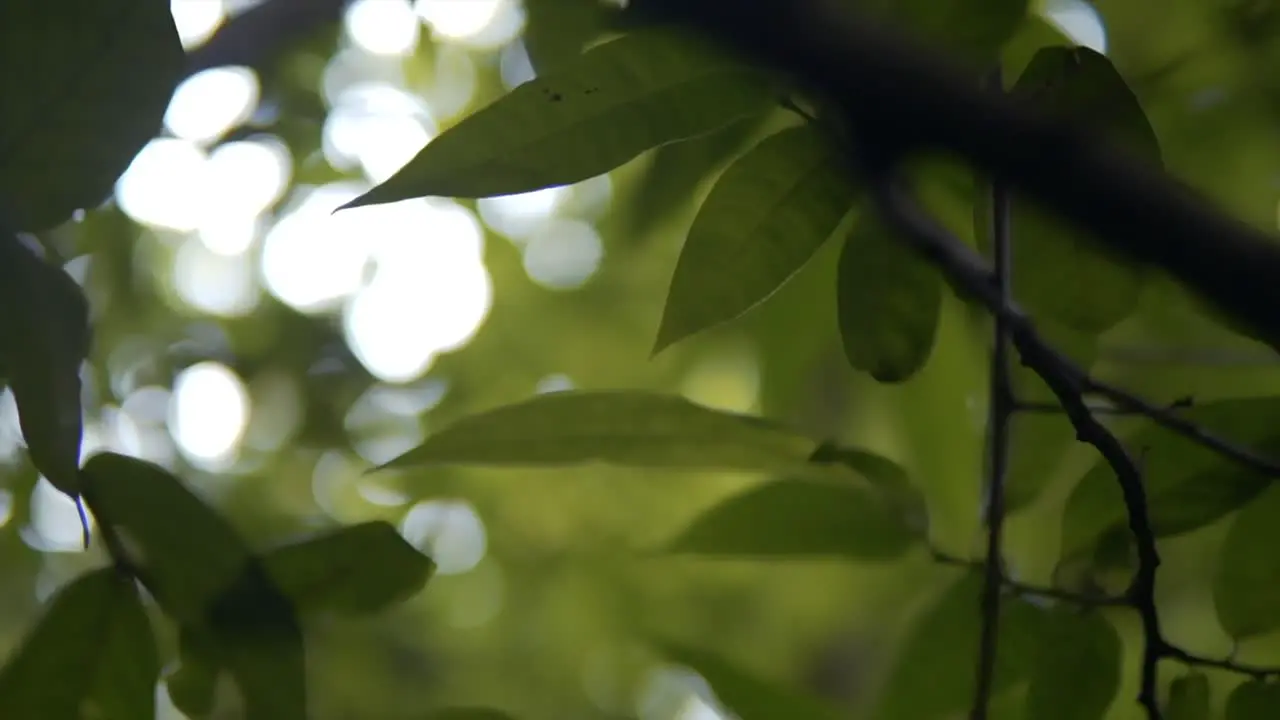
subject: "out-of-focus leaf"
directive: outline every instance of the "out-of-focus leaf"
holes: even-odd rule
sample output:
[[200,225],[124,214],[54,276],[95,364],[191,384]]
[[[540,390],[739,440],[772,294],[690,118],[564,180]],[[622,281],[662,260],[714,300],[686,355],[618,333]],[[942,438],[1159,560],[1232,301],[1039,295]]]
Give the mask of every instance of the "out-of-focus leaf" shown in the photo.
[[835,714],[818,700],[786,687],[782,687],[754,676],[712,653],[666,640],[655,643],[667,659],[696,671],[713,689],[718,699],[741,720],[774,720],[781,717],[790,720],[833,720]]
[[33,464],[57,489],[76,499],[80,492],[78,471],[82,431],[80,364],[87,357],[91,340],[87,302],[78,285],[63,270],[47,264],[0,227],[0,376],[7,377],[17,405],[21,429]]
[[[1158,536],[1172,536],[1205,526],[1255,498],[1271,482],[1265,475],[1249,470],[1196,443],[1151,424],[1127,443],[1130,447],[1143,448],[1142,466],[1153,529]],[[1064,513],[1061,552],[1065,559],[1087,551],[1109,530],[1126,525],[1126,516],[1118,484],[1111,468],[1101,459],[1081,480],[1068,499]],[[1180,413],[1185,419],[1265,457],[1280,446],[1280,398],[1252,398],[1203,404]]]
[[932,351],[940,315],[942,284],[937,271],[905,242],[889,231],[876,217],[868,216],[858,220],[845,243],[839,262],[837,285],[839,326],[846,357],[854,368],[867,372],[880,383],[895,383],[907,380],[923,367]]
[[[1144,276],[1138,266],[1113,256],[1040,207],[1015,197],[1010,213],[1015,297],[1035,315],[1050,318],[1085,333],[1100,334],[1136,310]],[[1137,158],[1159,165],[1160,152],[1156,137],[1138,101],[1121,76],[1104,56],[1083,47],[1046,47],[1036,52],[1012,91],[1045,112],[1063,116],[1091,130]],[[976,205],[980,241],[988,243],[989,200]]]
[[1242,509],[1233,522],[1219,553],[1218,565],[1213,585],[1215,607],[1220,624],[1233,637],[1239,639],[1268,632],[1280,626],[1280,555],[1276,551],[1280,543],[1280,488],[1272,486]]
[[1168,700],[1165,710],[1165,717],[1169,720],[1208,720],[1210,713],[1210,689],[1207,676],[1200,672],[1191,671],[1173,680],[1170,685]]
[[462,419],[428,438],[426,442],[383,465],[383,469],[448,464],[513,465],[545,465],[570,464],[593,461],[643,467],[730,469],[755,470],[792,469],[806,462],[818,444],[765,419],[708,409],[679,397],[639,391],[570,391],[544,394],[516,404],[504,406]]
[[[916,623],[902,643],[892,671],[880,695],[875,716],[879,720],[931,720],[953,716],[971,706],[974,690],[973,663],[978,650],[982,581],[981,573],[968,572],[947,589]],[[1002,601],[994,693],[1000,693],[1028,677],[1038,649],[1044,614],[1042,610],[1020,599],[1006,598]]]
[[229,670],[242,692],[247,720],[306,720],[305,678],[301,632],[292,606],[271,581],[262,565],[249,551],[225,519],[186,489],[180,480],[152,463],[104,452],[89,459],[82,471],[85,496],[99,521],[121,535],[126,550],[138,555],[129,559],[144,570],[149,589],[164,609],[203,647],[209,648],[210,664]]
[[1077,45],[1058,29],[1038,15],[1027,15],[1001,51],[1002,68],[1006,86],[1012,86],[1025,70],[1037,52],[1048,47],[1072,47]]
[[1266,720],[1280,716],[1280,682],[1251,680],[1238,685],[1228,697],[1225,708],[1224,720]]
[[838,465],[850,470],[869,483],[895,510],[906,522],[908,527],[922,534],[927,530],[927,503],[922,493],[912,482],[906,470],[894,461],[877,454],[859,448],[843,447],[830,443],[824,443],[811,455],[810,462],[820,465]]
[[702,205],[689,232],[675,270],[655,346],[656,352],[694,333],[732,319],[766,299],[807,262],[850,211],[856,186],[829,140],[811,124],[789,128],[767,138],[734,162],[720,177]]
[[535,73],[543,73],[573,59],[580,54],[585,46],[605,31],[610,23],[610,12],[617,12],[608,5],[597,0],[528,0],[523,4],[526,20],[521,39]]
[[891,506],[867,490],[847,484],[798,480],[769,482],[723,501],[700,516],[669,544],[669,552],[707,556],[774,558],[829,556],[866,560],[882,560],[899,556],[921,538]]
[[455,707],[441,710],[428,715],[427,720],[514,720],[512,716],[500,710],[482,707]]
[[1091,720],[1104,717],[1116,694],[1120,681],[1122,645],[1119,636],[1112,625],[1101,613],[1060,604],[1046,614],[1040,637],[1039,648],[1034,660],[1026,699],[1026,717],[1049,720]]
[[645,29],[597,46],[518,88],[438,136],[395,175],[345,207],[384,203],[422,196],[485,197],[531,191],[580,181],[612,170],[645,150],[712,131],[736,119],[766,110],[776,98],[768,75],[721,51],[697,37],[671,29]]
[[84,574],[59,591],[23,644],[0,671],[0,695],[3,705],[2,715],[13,720],[77,720],[90,717],[105,720],[129,720],[154,717],[155,685],[161,668],[152,629],[133,582],[110,567]]
[[436,568],[432,561],[406,542],[393,526],[385,522],[375,521],[342,528],[317,537],[278,548],[264,555],[262,561],[275,584],[299,611],[328,610],[353,614],[371,613],[409,597],[421,590]]
[[201,644],[202,634],[189,628],[182,628],[179,632],[179,666],[166,678],[165,683],[170,699],[178,709],[191,718],[205,718],[213,710],[216,699],[215,694],[220,668],[210,657],[212,650]]
[[62,223],[77,209],[95,207],[109,195],[114,183],[141,147],[159,131],[161,119],[183,70],[185,57],[167,0],[7,0],[0,4],[0,66],[11,70],[0,75],[0,97],[5,98],[0,115],[0,222],[16,230],[36,231]]

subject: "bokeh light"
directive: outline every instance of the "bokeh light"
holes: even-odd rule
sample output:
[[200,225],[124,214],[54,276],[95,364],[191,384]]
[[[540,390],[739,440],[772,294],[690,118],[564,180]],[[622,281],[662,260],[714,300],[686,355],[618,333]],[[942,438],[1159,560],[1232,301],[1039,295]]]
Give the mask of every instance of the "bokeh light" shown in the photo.
[[240,378],[226,366],[213,362],[201,362],[182,371],[175,380],[169,420],[169,427],[184,457],[195,466],[210,469],[223,469],[234,461],[242,435],[248,422],[250,410],[249,396]]

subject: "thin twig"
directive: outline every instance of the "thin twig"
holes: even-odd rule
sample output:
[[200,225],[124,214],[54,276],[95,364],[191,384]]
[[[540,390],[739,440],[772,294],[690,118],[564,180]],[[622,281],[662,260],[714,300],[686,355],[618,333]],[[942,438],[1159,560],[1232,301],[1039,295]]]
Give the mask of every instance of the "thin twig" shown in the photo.
[[[1005,575],[1001,578],[1003,587],[1019,596],[1037,596],[1090,608],[1111,607],[1127,607],[1131,604],[1127,595],[1117,596],[1086,594],[1049,586],[1043,586],[1020,582]],[[974,560],[957,557],[936,549],[931,549],[932,559],[941,564],[984,571],[988,566],[985,560]]]
[[[1014,410],[1020,413],[1045,414],[1056,414],[1064,412],[1058,403],[1048,402],[1018,401]],[[1141,416],[1147,414],[1139,409],[1129,409],[1116,407],[1112,405],[1104,405],[1088,404],[1089,410],[1096,415]],[[1169,410],[1175,410],[1189,408],[1194,405],[1194,401],[1190,396],[1176,400],[1165,407]]]
[[[1009,453],[1009,429],[1015,403],[1008,359],[1008,319],[996,314],[994,318],[993,351],[990,370],[990,400],[988,434],[987,540],[982,599],[979,655],[971,720],[985,720],[994,685],[999,638],[1000,598],[1004,580],[1003,535],[1006,513],[1005,490]],[[1009,197],[1001,182],[993,181],[990,188],[992,211],[990,220],[996,284],[1000,305],[1007,305],[1012,301]],[[997,68],[987,82],[999,90],[1002,84],[1002,73]]]

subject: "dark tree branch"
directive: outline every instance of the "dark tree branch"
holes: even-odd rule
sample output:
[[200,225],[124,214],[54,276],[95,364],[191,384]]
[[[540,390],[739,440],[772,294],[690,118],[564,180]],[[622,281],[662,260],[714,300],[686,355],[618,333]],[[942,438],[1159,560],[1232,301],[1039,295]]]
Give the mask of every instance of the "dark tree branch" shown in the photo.
[[1280,314],[1275,309],[1275,286],[1280,277],[1280,246],[1268,235],[1213,208],[1206,200],[1158,169],[1138,163],[1089,136],[1002,95],[982,91],[950,61],[871,22],[848,0],[633,0],[647,12],[683,21],[767,64],[774,65],[827,94],[851,125],[892,154],[931,149],[949,151],[1069,219],[1116,253],[1165,270],[1276,348],[1280,346]]
[[[997,314],[994,319],[993,348],[990,371],[988,438],[987,529],[986,563],[984,570],[980,647],[971,720],[985,720],[994,685],[999,639],[1000,596],[1005,576],[1003,557],[1003,532],[1006,515],[1005,488],[1009,455],[1010,423],[1016,406],[1008,359],[1009,328],[1007,318]],[[992,182],[990,189],[992,211],[990,221],[997,294],[1001,307],[1012,303],[1009,195],[1000,182]],[[999,91],[1002,85],[1002,73],[996,70],[988,82]]]
[[267,71],[284,52],[322,28],[341,20],[343,11],[350,0],[267,0],[232,17],[206,42],[187,54],[187,75],[193,75],[203,70],[225,66],[246,66],[261,74]]

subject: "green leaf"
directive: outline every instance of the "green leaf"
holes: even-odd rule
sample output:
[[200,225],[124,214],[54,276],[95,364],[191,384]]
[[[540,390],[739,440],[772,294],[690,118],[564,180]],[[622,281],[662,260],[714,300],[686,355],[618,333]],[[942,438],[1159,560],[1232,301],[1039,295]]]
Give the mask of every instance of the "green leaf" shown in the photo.
[[1280,543],[1280,488],[1270,487],[1255,500],[1244,507],[1233,521],[1220,551],[1217,571],[1213,582],[1214,602],[1220,624],[1233,638],[1242,639],[1280,628],[1280,559],[1275,550]]
[[[1099,335],[1136,310],[1144,277],[1139,267],[1111,254],[1042,208],[1015,197],[1010,212],[1015,297],[1035,316],[1053,319],[1082,332]],[[1160,152],[1156,137],[1137,99],[1107,58],[1084,47],[1045,47],[1036,53],[1012,90],[1045,112],[1069,118],[1143,161],[1159,166]],[[989,198],[977,204],[979,236],[984,244],[990,243],[985,229],[989,212]]]
[[1207,676],[1200,672],[1191,671],[1173,680],[1170,686],[1168,700],[1164,716],[1168,720],[1207,720],[1210,716],[1210,689]]
[[247,720],[306,720],[305,680],[301,632],[293,609],[224,518],[188,491],[182,482],[154,464],[107,452],[88,459],[82,471],[85,496],[97,519],[119,535],[131,561],[142,569],[148,588],[163,608],[203,647],[209,648],[210,664],[229,670],[242,692]]
[[428,438],[426,442],[385,464],[379,469],[451,464],[508,465],[562,465],[593,461],[641,467],[664,468],[765,470],[793,469],[806,462],[818,444],[765,419],[708,409],[679,397],[638,391],[572,391],[546,394],[465,418]]
[[906,470],[895,462],[882,456],[859,448],[843,447],[830,443],[823,443],[810,458],[810,462],[819,465],[837,465],[851,470],[864,480],[895,509],[896,514],[905,519],[907,526],[922,534],[927,531],[928,515],[926,498],[912,482]]
[[839,325],[846,357],[854,368],[867,372],[880,383],[895,383],[907,380],[924,366],[932,351],[940,315],[942,284],[937,271],[905,242],[884,227],[877,217],[868,216],[859,219],[845,243],[838,264],[837,299]]
[[1012,86],[1025,70],[1033,58],[1040,50],[1050,47],[1072,47],[1077,45],[1057,28],[1038,15],[1027,15],[1001,51],[1001,60],[1006,86]]
[[774,720],[781,717],[790,720],[832,720],[835,716],[831,710],[813,698],[788,688],[778,686],[744,671],[715,654],[681,644],[664,640],[655,643],[668,660],[694,670],[711,686],[720,702],[729,709],[741,720]]
[[193,718],[201,718],[210,714],[215,707],[217,683],[221,669],[211,658],[212,649],[202,645],[200,633],[189,628],[180,628],[179,633],[179,666],[165,681],[170,699],[176,707],[186,715]]
[[104,720],[130,720],[154,717],[155,685],[159,676],[160,664],[150,623],[132,581],[109,567],[82,575],[56,593],[41,619],[0,672],[0,696],[3,700],[3,716],[8,720],[79,720],[84,717]]
[[185,55],[166,0],[7,0],[0,4],[0,27],[4,33],[0,48],[0,66],[10,70],[0,75],[0,97],[5,98],[0,118],[0,223],[17,230],[36,231],[63,223],[77,209],[95,207],[109,196],[114,183],[140,148],[156,134],[172,93],[183,72]]
[[523,4],[526,20],[521,39],[535,73],[541,74],[565,62],[572,62],[582,51],[585,45],[600,35],[607,27],[612,8],[595,0],[528,0]]
[[853,206],[856,187],[835,147],[814,124],[788,128],[766,139],[735,161],[720,177],[702,205],[687,236],[674,273],[655,347],[655,353],[694,333],[735,318],[769,297],[805,264],[834,231]]
[[1014,32],[1027,13],[1028,0],[985,0],[981,2],[970,0],[873,0],[864,4],[919,36],[923,40],[937,45],[959,55],[974,66],[984,68],[994,61],[1001,46]]
[[1280,682],[1251,680],[1238,685],[1228,697],[1225,708],[1224,720],[1268,720],[1280,716]]
[[[912,627],[899,649],[890,675],[880,695],[875,717],[881,720],[931,720],[950,717],[970,707],[974,691],[974,661],[978,654],[982,578],[979,572],[967,572],[948,588]],[[1038,638],[1044,619],[1044,612],[1023,600],[1007,597],[1002,600],[994,693],[1002,693],[1027,677],[1039,646]]]
[[[1159,536],[1174,536],[1208,525],[1249,502],[1271,483],[1269,478],[1222,457],[1218,453],[1150,423],[1126,443],[1129,447],[1143,448],[1142,467],[1153,531]],[[1061,552],[1064,559],[1088,551],[1105,532],[1126,525],[1126,516],[1118,484],[1111,467],[1100,459],[1073,489],[1064,511]],[[1181,412],[1181,416],[1215,434],[1265,457],[1280,446],[1280,398],[1251,398],[1203,404]]]
[[454,707],[434,712],[428,715],[428,720],[513,720],[512,716],[502,711],[490,708],[478,707]]
[[78,471],[83,428],[82,421],[80,367],[89,352],[91,338],[87,302],[78,285],[63,271],[41,260],[14,236],[0,231],[0,374],[7,377],[18,407],[21,428],[33,465],[59,490],[76,499],[80,492]]
[[1122,643],[1113,626],[1101,613],[1066,605],[1059,605],[1047,613],[1040,637],[1039,648],[1033,663],[1026,701],[1026,717],[1047,720],[1091,720],[1104,717],[1119,688],[1121,668]]
[[403,539],[393,526],[385,522],[375,521],[342,528],[317,537],[275,549],[263,556],[263,563],[276,585],[300,612],[327,610],[351,614],[368,614],[408,598],[422,589],[434,571],[434,563]]
[[726,500],[700,516],[669,544],[669,552],[724,557],[787,558],[829,556],[866,560],[882,560],[899,556],[921,538],[891,506],[867,490],[846,484],[797,480],[770,481]]
[[653,147],[707,133],[740,118],[765,111],[776,100],[770,76],[721,51],[696,36],[670,29],[646,29],[607,42],[519,87],[435,138],[394,176],[344,207],[355,207],[426,196],[485,197],[524,192],[580,181],[607,172]]

